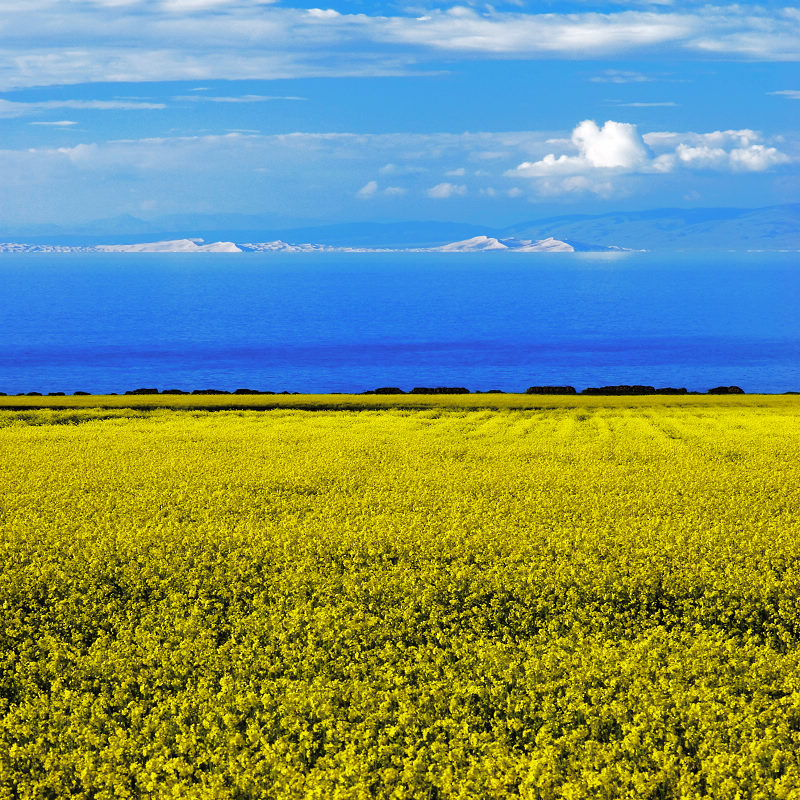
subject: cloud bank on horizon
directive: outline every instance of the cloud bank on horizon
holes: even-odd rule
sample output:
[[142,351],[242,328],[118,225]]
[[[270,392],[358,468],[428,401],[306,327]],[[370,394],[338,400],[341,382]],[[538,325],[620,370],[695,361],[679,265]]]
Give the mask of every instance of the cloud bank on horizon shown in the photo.
[[778,3],[709,5],[693,2],[552,2],[546,6],[523,0],[505,3],[419,4],[343,0],[330,7],[265,0],[36,0],[24,5],[0,0],[0,167],[4,175],[0,222],[43,222],[127,213],[146,216],[179,212],[278,213],[299,220],[433,217],[512,222],[553,208],[590,212],[611,201],[631,207],[662,205],[767,205],[797,199],[800,144],[795,101],[800,97],[800,8]]

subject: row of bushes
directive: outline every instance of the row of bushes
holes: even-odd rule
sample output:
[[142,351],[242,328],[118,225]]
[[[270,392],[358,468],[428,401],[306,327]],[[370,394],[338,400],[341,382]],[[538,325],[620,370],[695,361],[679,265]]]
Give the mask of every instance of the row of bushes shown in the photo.
[[[689,392],[685,387],[681,388],[667,387],[657,388],[646,385],[611,385],[600,387],[590,387],[582,390],[580,394],[591,395],[650,395],[654,394],[671,395],[700,394],[700,392]],[[526,390],[525,394],[566,395],[574,395],[579,393],[574,386],[545,385],[543,386],[531,386]],[[470,393],[468,389],[461,387],[442,387],[432,388],[416,387],[408,393],[413,394],[463,394]],[[719,386],[708,390],[707,394],[744,394],[744,390],[737,386]],[[382,387],[363,394],[406,394],[403,390],[397,387]],[[503,391],[495,389],[484,393],[503,393]]]
[[[583,389],[579,394],[590,395],[680,395],[701,393],[681,388],[667,387],[657,388],[647,385],[609,385],[601,387],[591,387]],[[197,389],[190,391],[178,389],[168,389],[160,391],[156,388],[139,388],[124,392],[124,395],[272,395],[280,394],[285,395],[300,393],[284,391],[280,392],[243,388],[232,391],[217,389]],[[529,387],[525,394],[562,395],[575,395],[579,392],[572,386],[546,385]],[[414,387],[408,394],[448,394],[469,394],[470,390],[464,387]],[[744,390],[737,385],[715,387],[708,390],[706,394],[744,394]],[[404,390],[398,387],[381,387],[361,393],[368,395],[406,394]],[[44,396],[41,392],[19,393],[13,396]],[[482,392],[478,390],[474,393],[506,393],[498,388]],[[90,392],[76,391],[73,396],[91,396]],[[65,396],[65,392],[50,392],[45,396]],[[9,396],[4,392],[0,392],[0,396]]]
[[[198,389],[190,391],[178,389],[168,389],[160,391],[156,388],[140,388],[138,389],[125,391],[123,395],[252,395],[287,395],[300,393],[286,391],[278,392],[267,390],[261,390],[240,388],[233,391],[218,389]],[[40,392],[33,391],[25,393],[19,393],[11,396],[66,396],[66,392],[50,392],[45,395]],[[82,391],[75,391],[72,396],[92,396],[93,393]],[[108,396],[118,396],[117,392],[111,392]],[[0,392],[0,396],[9,396],[4,392]]]

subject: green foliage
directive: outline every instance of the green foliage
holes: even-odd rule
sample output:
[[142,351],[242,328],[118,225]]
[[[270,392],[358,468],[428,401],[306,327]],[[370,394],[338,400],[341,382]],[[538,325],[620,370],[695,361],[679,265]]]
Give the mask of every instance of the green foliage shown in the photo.
[[0,798],[319,798],[799,798],[800,778],[800,402],[792,398],[574,398],[541,410],[513,410],[513,400],[494,397],[500,409],[457,410],[471,398],[379,410],[172,411],[80,408],[0,413]]

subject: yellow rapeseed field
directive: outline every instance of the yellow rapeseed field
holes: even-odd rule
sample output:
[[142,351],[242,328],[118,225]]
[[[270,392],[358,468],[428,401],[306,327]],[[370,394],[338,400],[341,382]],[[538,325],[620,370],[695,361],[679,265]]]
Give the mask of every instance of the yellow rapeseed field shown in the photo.
[[214,410],[214,398],[4,398],[0,414],[0,796],[3,800],[155,798],[369,799],[374,798],[800,798],[800,399],[794,397],[546,398],[475,395],[455,398],[273,398],[251,401],[263,409]]

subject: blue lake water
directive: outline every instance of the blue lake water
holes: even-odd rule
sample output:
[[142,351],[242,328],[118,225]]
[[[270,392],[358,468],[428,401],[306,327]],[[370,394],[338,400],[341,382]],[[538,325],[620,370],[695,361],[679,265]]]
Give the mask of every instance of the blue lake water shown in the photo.
[[0,392],[120,392],[138,387],[235,389],[240,387],[307,392],[357,392],[381,386],[465,386],[471,389],[521,391],[533,384],[571,384],[579,387],[626,383],[680,386],[702,391],[720,384],[738,384],[751,393],[800,390],[800,255],[796,254],[410,254],[37,254],[0,256]]

